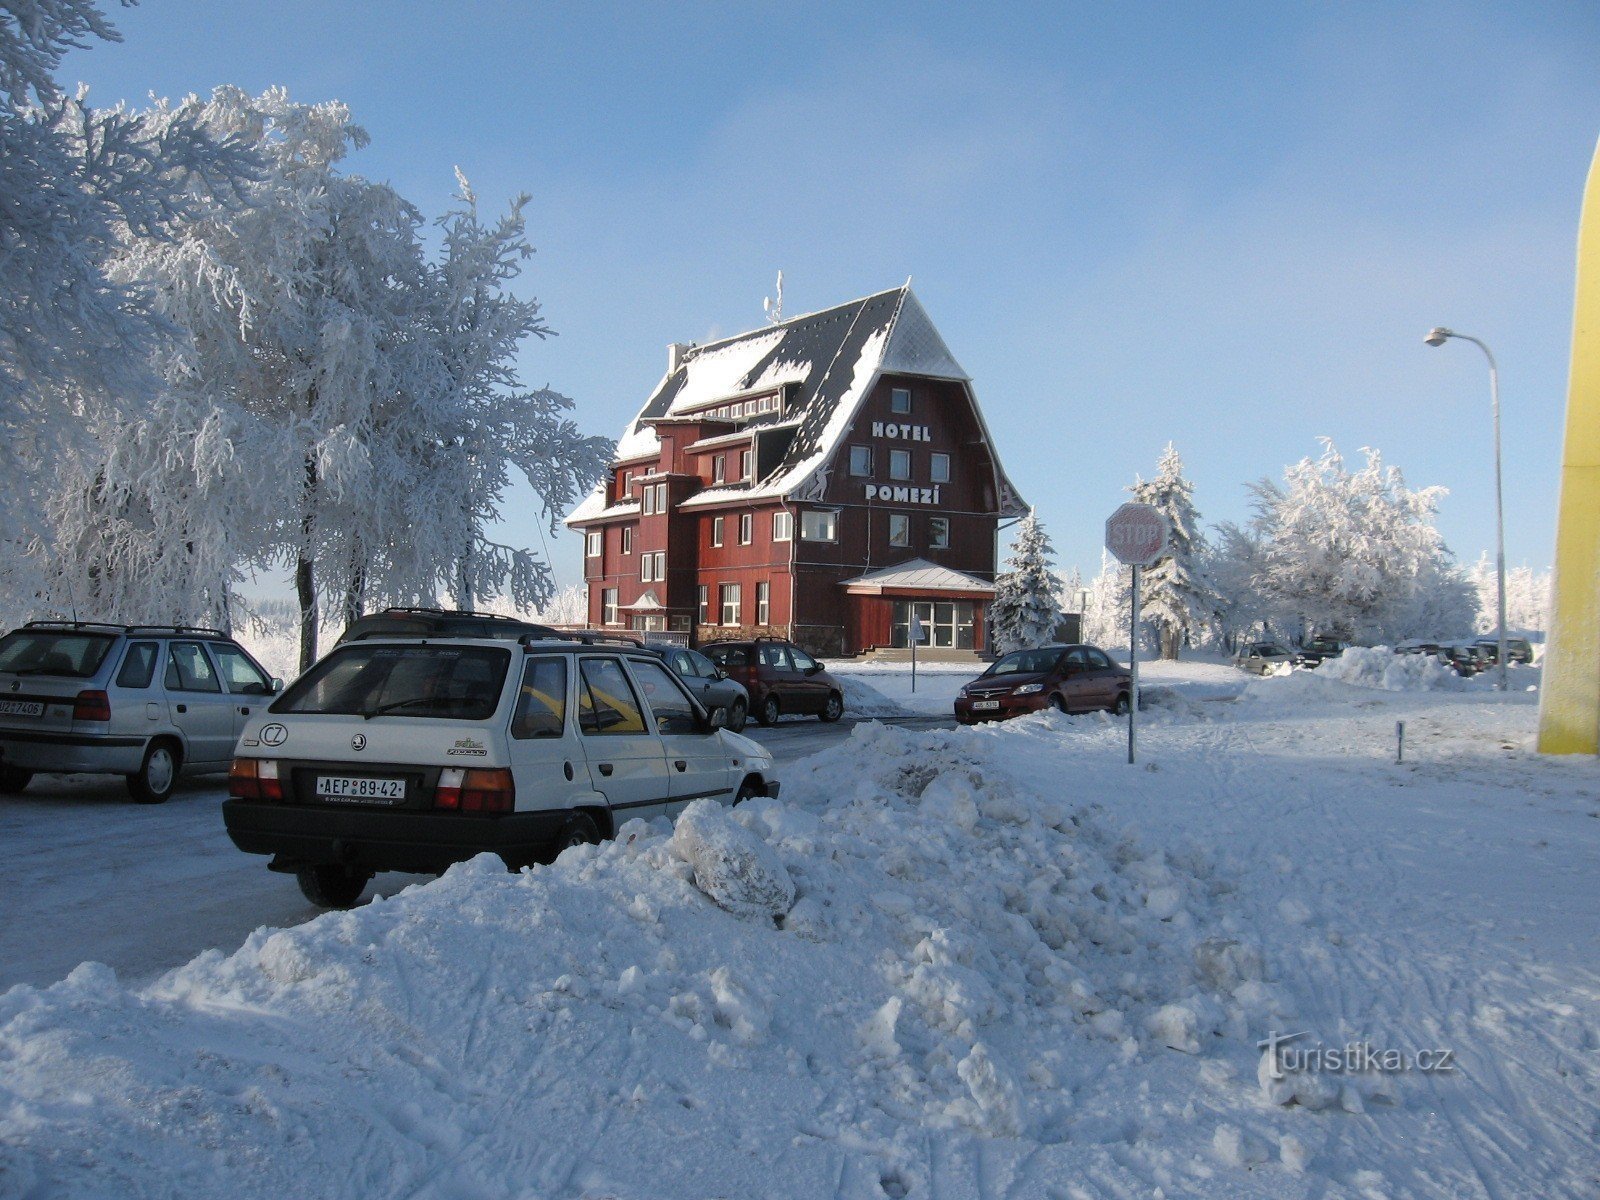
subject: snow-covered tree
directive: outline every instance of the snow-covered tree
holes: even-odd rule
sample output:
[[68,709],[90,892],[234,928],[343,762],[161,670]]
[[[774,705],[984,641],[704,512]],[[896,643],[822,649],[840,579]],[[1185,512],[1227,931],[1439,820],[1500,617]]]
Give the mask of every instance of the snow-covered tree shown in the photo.
[[1384,466],[1377,450],[1366,449],[1367,465],[1351,473],[1331,442],[1324,439],[1322,456],[1287,467],[1282,485],[1265,478],[1251,486],[1265,546],[1255,586],[1276,604],[1296,614],[1304,633],[1325,633],[1362,641],[1394,640],[1440,633],[1430,623],[1455,620],[1463,596],[1461,575],[1432,521],[1445,488],[1408,489],[1398,469]]
[[1019,523],[1007,567],[996,579],[996,593],[987,613],[994,652],[1004,653],[1049,644],[1061,619],[1061,609],[1058,597],[1062,583],[1052,572],[1054,548],[1037,517],[1031,513]]
[[37,597],[44,590],[54,538],[48,534],[45,507],[90,451],[93,427],[111,414],[138,412],[155,387],[148,354],[172,331],[152,312],[140,279],[114,276],[107,263],[124,235],[160,240],[201,201],[238,203],[237,183],[256,169],[247,146],[211,136],[190,114],[167,118],[90,108],[82,88],[70,96],[58,85],[55,75],[68,50],[121,39],[92,0],[8,0],[0,6],[0,356],[0,509],[7,517],[0,539],[0,580],[12,597]]
[[1170,529],[1169,553],[1141,572],[1141,607],[1143,619],[1156,629],[1162,659],[1176,660],[1181,646],[1195,637],[1216,612],[1217,595],[1205,578],[1202,567],[1207,546],[1192,499],[1194,485],[1183,476],[1181,457],[1169,442],[1159,461],[1156,477],[1147,482],[1139,478],[1128,490],[1136,502],[1155,507],[1166,515]]
[[1260,637],[1295,638],[1299,633],[1297,617],[1284,609],[1257,584],[1263,575],[1266,550],[1265,535],[1259,520],[1242,524],[1224,522],[1216,526],[1204,563],[1204,574],[1216,593],[1212,631],[1223,648],[1230,651],[1241,641]]
[[[1509,567],[1506,572],[1507,630],[1521,633],[1548,631],[1549,601],[1552,576],[1550,571],[1538,572],[1524,564],[1517,567]],[[1485,551],[1470,569],[1469,577],[1476,596],[1477,609],[1475,628],[1479,634],[1493,633],[1497,627],[1498,585],[1495,565]]]
[[1102,551],[1100,572],[1090,585],[1082,623],[1082,636],[1085,641],[1104,647],[1116,647],[1125,643],[1128,637],[1131,601],[1131,568],[1126,567],[1106,551]]

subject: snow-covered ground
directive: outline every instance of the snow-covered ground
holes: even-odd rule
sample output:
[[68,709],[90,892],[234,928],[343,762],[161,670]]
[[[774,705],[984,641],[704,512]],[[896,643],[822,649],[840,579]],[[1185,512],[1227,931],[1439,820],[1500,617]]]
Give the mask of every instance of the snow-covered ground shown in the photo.
[[[1245,683],[1179,665],[1174,700],[1145,714],[1140,766],[1126,765],[1119,722],[1049,713],[978,729],[911,730],[871,724],[786,772],[783,801],[693,812],[677,829],[633,823],[615,843],[515,876],[484,859],[355,911],[255,934],[132,990],[98,967],[0,995],[0,1195],[581,1197],[840,1196],[1592,1197],[1600,1193],[1600,884],[1600,763],[1534,755],[1535,694],[1365,688],[1310,671]],[[1373,1054],[1449,1052],[1447,1071],[1269,1073],[1257,1043],[1276,1031],[1296,1053],[1362,1044]],[[906,682],[890,671],[870,684],[899,703]],[[1395,722],[1404,720],[1407,761],[1395,763]]]

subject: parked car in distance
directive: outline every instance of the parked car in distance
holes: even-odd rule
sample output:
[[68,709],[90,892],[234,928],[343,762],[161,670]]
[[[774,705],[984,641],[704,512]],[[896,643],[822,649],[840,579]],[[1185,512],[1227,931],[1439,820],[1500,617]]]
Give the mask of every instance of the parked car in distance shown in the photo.
[[955,718],[964,724],[1003,719],[1051,707],[1063,712],[1081,712],[1102,709],[1120,713],[1128,712],[1131,690],[1130,673],[1095,646],[1071,645],[1016,651],[997,660],[981,675],[962,687],[954,703]]
[[1236,667],[1247,672],[1266,675],[1278,665],[1295,662],[1295,654],[1280,643],[1264,641],[1242,644],[1233,656],[1233,662]]
[[1437,656],[1441,662],[1455,670],[1458,675],[1469,677],[1480,673],[1492,666],[1492,660],[1473,642],[1451,642],[1440,645]]
[[1441,643],[1423,639],[1409,639],[1398,643],[1393,650],[1397,654],[1422,655],[1438,655]]
[[[1529,665],[1533,660],[1533,646],[1529,639],[1522,637],[1506,636],[1506,651],[1507,663]],[[1491,636],[1478,638],[1475,644],[1484,650],[1490,664],[1496,664],[1498,660],[1498,638]]]
[[742,732],[747,723],[749,711],[749,694],[743,684],[729,677],[726,671],[700,652],[680,646],[646,642],[643,648],[661,657],[708,711],[719,706],[727,710],[726,728],[735,733]]
[[215,629],[181,626],[134,626],[92,622],[34,621],[0,638],[0,793],[19,793],[39,771],[124,775],[130,795],[140,803],[159,803],[168,799],[180,774],[226,771],[243,726],[282,688],[236,641]]
[[410,635],[518,637],[525,634],[553,638],[561,636],[556,630],[544,625],[495,614],[471,611],[416,607],[392,607],[364,615],[349,624],[335,644],[372,638]]
[[1315,636],[1305,643],[1295,655],[1296,664],[1304,667],[1315,668],[1328,658],[1339,657],[1348,646],[1346,642],[1328,636]]
[[823,664],[795,645],[781,639],[762,637],[752,639],[713,642],[703,647],[703,653],[748,690],[750,711],[762,725],[770,726],[787,714],[815,714],[824,722],[838,721],[844,712],[843,689],[838,680],[827,672]]
[[728,803],[779,792],[771,755],[758,744],[721,728],[725,710],[706,711],[658,656],[633,647],[523,638],[442,638],[364,639],[337,646],[247,724],[239,743],[223,813],[229,835],[240,851],[273,856],[268,868],[294,874],[311,903],[335,908],[352,906],[377,871],[437,872],[480,853],[495,852],[512,868],[550,860],[564,848],[607,838],[629,817],[674,816],[695,798],[709,797]]

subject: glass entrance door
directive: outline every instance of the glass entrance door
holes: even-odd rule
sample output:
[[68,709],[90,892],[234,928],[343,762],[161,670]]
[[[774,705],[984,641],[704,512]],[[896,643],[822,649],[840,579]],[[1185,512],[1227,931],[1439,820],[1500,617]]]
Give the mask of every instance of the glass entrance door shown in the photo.
[[910,646],[909,629],[912,615],[922,624],[924,637],[920,645],[942,648],[974,649],[974,603],[964,601],[929,601],[895,600],[890,644],[898,649]]

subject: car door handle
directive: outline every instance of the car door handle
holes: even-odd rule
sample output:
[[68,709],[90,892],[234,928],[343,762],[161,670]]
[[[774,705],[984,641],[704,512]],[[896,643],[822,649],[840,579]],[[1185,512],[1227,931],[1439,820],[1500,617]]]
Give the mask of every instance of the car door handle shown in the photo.
[[240,707],[238,710],[241,715],[248,716],[250,715],[251,711],[249,707]]
[[186,713],[188,707],[184,704],[178,704],[176,707],[176,711],[181,714]]
[[687,767],[686,760],[674,760],[674,767],[680,772],[686,771]]
[[613,774],[614,766],[610,763],[599,763],[598,768],[602,776],[609,777]]

